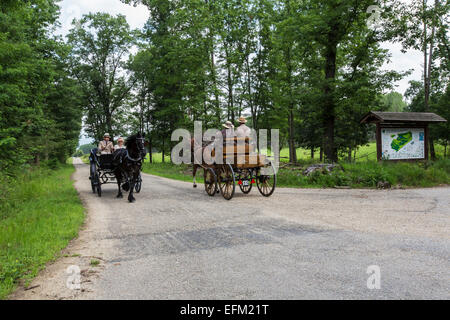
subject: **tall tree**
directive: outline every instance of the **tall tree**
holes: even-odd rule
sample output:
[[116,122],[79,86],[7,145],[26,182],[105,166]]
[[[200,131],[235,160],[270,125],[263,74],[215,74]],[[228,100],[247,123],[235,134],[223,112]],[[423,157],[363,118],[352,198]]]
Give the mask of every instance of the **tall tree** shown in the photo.
[[[69,155],[78,139],[80,115],[77,109],[79,105],[70,98],[66,106],[54,93],[58,90],[71,86],[65,64],[67,52],[64,44],[53,33],[59,13],[59,8],[54,0],[30,0],[28,1],[1,1],[0,6],[0,164],[2,172],[11,172],[17,167],[33,159],[37,165],[43,156],[47,159],[56,157],[60,160]],[[65,117],[66,112],[72,115]]]
[[126,68],[126,64],[130,49],[134,43],[134,34],[123,15],[112,16],[106,13],[89,13],[73,23],[74,27],[70,31],[68,35],[68,42],[72,47],[72,71],[83,91],[86,102],[86,115],[85,120],[86,132],[96,140],[100,140],[105,131],[113,135],[121,132],[121,118],[127,110],[126,101],[134,84]]
[[[450,6],[448,2],[441,3],[439,0],[430,1],[424,0],[414,0],[407,4],[395,0],[393,13],[390,18],[391,23],[387,26],[397,41],[402,42],[403,50],[412,49],[422,51],[423,57],[423,84],[424,92],[423,107],[420,111],[427,112],[431,112],[430,99],[432,94],[440,89],[445,89],[445,86],[439,85],[435,71],[441,61],[445,63],[445,56],[439,54],[446,51],[448,35],[448,20],[450,13]],[[433,135],[429,136],[430,155],[433,160],[435,158]],[[438,55],[434,50],[439,50]]]

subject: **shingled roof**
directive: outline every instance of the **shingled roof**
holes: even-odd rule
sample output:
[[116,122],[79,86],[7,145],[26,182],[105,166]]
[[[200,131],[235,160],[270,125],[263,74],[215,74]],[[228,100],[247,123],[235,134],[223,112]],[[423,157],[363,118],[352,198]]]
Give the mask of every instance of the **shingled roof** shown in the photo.
[[372,111],[365,115],[361,121],[361,123],[383,122],[394,123],[392,122],[399,123],[409,122],[420,123],[426,123],[433,122],[431,123],[442,122],[446,122],[447,120],[434,113],[414,112],[384,112]]

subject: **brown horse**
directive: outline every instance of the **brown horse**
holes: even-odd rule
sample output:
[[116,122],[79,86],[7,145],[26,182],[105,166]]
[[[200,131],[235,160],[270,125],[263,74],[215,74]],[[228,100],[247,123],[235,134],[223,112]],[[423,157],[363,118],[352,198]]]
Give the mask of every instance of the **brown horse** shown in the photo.
[[[198,168],[202,167],[203,168],[208,168],[212,167],[211,163],[208,163],[205,161],[204,154],[205,149],[209,148],[213,148],[213,145],[214,141],[202,141],[202,145],[198,144],[193,137],[191,140],[191,162],[193,165],[193,187],[195,188],[197,187],[196,180],[196,175]],[[208,150],[207,155],[212,153],[212,155],[210,156],[214,156],[214,151],[210,150]],[[201,163],[197,163],[194,159],[201,159]]]

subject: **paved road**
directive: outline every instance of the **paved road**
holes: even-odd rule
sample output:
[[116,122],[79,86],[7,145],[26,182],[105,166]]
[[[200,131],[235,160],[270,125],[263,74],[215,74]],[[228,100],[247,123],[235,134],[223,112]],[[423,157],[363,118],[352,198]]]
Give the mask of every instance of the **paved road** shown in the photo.
[[[84,293],[76,298],[121,299],[399,299],[450,299],[450,240],[449,236],[450,208],[450,188],[380,191],[374,190],[296,189],[277,189],[272,197],[264,198],[254,189],[248,196],[239,193],[229,202],[219,196],[208,197],[202,187],[193,190],[192,184],[144,175],[142,192],[136,196],[138,202],[130,204],[125,199],[115,199],[117,190],[115,185],[104,186],[102,199],[91,193],[88,181],[88,166],[76,163],[76,185],[90,212],[85,233],[90,233],[91,238],[83,243],[84,247],[97,250],[96,254],[102,257],[102,270]],[[381,289],[367,289],[367,268],[372,265],[379,265],[381,273]]]

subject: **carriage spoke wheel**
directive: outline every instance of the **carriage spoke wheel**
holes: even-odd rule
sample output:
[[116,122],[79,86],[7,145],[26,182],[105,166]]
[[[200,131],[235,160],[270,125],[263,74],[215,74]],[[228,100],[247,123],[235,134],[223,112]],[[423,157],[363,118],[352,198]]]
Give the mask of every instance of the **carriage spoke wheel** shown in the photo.
[[239,178],[240,182],[239,186],[241,190],[244,194],[248,194],[251,190],[252,188],[252,181],[253,177],[252,172],[250,169],[244,169],[240,175]]
[[138,178],[135,184],[135,192],[138,193],[141,191],[142,183],[142,178],[140,173],[138,177]]
[[261,171],[263,169],[259,168],[258,167],[256,181],[258,189],[263,196],[268,197],[272,195],[275,189],[276,185],[276,175],[275,170],[272,163],[269,164],[271,165],[264,167],[265,171],[269,171],[264,173],[263,175]]
[[209,196],[214,196],[217,190],[217,179],[216,175],[212,169],[210,168],[206,169],[204,169],[204,178],[205,190]]
[[226,200],[230,200],[233,196],[235,191],[235,179],[233,170],[230,164],[223,164],[219,169],[218,182],[220,191],[222,195]]

